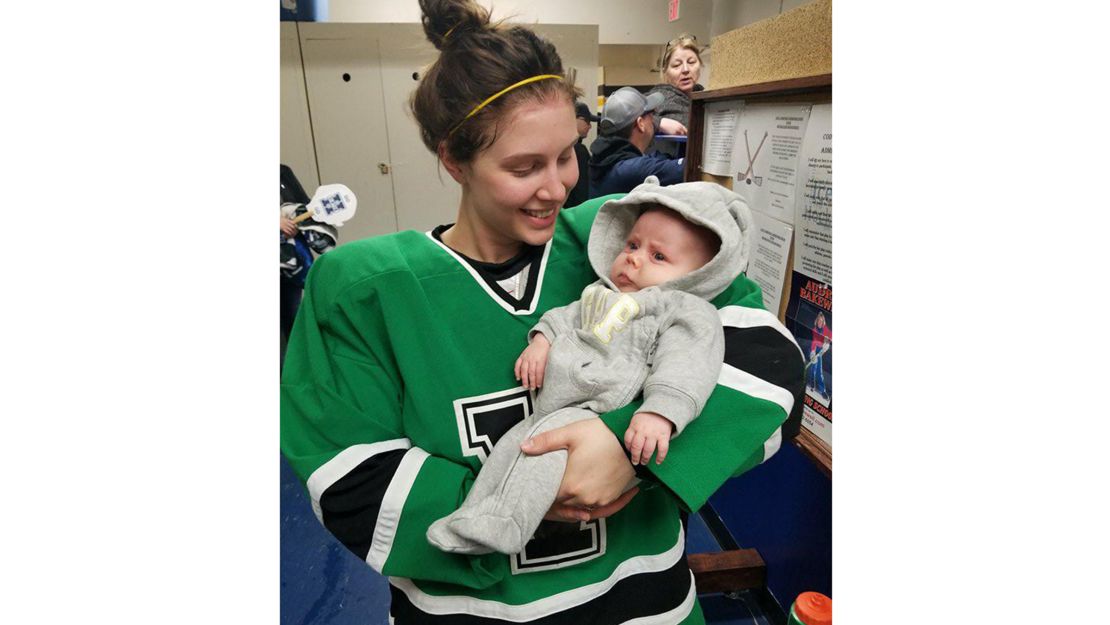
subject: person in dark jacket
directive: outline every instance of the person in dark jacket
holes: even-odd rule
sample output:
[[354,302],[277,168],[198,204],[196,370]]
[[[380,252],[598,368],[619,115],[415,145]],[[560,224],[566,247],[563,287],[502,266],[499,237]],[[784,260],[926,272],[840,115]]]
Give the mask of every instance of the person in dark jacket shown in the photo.
[[599,126],[599,138],[591,145],[590,173],[590,197],[630,191],[650,175],[656,176],[662,186],[682,182],[684,165],[683,159],[673,159],[658,153],[645,154],[655,135],[654,112],[664,99],[659,93],[645,96],[633,87],[623,87],[609,96],[603,109]]
[[577,128],[579,139],[574,148],[579,170],[579,176],[577,184],[569,193],[563,207],[571,207],[576,206],[592,197],[589,192],[590,186],[588,171],[589,160],[591,155],[584,143],[591,127],[591,122],[597,122],[601,118],[592,114],[586,104],[582,102],[575,102]]

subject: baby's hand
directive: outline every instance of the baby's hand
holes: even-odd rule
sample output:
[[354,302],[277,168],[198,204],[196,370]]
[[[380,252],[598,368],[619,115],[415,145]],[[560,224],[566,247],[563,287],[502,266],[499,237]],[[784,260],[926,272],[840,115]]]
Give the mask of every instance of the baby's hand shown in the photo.
[[624,437],[625,444],[631,454],[631,464],[647,464],[653,452],[656,452],[656,463],[661,465],[669,448],[669,441],[674,429],[672,422],[656,413],[642,412],[634,415]]
[[524,387],[533,390],[542,386],[550,342],[542,333],[536,333],[531,342],[516,361],[514,369],[515,379],[522,382]]

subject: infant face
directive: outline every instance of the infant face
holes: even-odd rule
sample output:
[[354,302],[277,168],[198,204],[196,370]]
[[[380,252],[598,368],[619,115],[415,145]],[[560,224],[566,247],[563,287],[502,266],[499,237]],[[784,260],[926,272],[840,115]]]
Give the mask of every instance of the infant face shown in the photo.
[[657,209],[647,211],[639,217],[629,235],[624,248],[616,258],[610,270],[610,279],[621,292],[633,292],[678,278],[701,267],[709,261],[715,253],[713,246],[716,236],[704,228],[695,225],[670,209]]

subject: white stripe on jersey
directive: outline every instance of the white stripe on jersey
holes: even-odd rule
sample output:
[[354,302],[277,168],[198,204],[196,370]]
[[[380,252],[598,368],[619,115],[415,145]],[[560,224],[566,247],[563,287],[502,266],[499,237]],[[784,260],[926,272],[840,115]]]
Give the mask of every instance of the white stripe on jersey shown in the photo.
[[372,444],[362,444],[354,445],[343,450],[329,461],[315,470],[306,481],[306,486],[310,496],[311,505],[318,520],[323,523],[322,512],[320,501],[322,494],[336,482],[348,474],[360,464],[375,455],[390,451],[411,448],[410,439],[403,438],[376,442]]
[[780,449],[782,440],[782,429],[781,426],[764,442],[764,462],[773,456]]
[[[622,562],[608,578],[593,584],[573,589],[528,603],[516,605],[464,596],[435,596],[424,593],[409,578],[389,577],[390,583],[405,594],[415,607],[425,612],[437,615],[462,614],[518,622],[524,622],[540,618],[572,608],[604,595],[623,579],[639,574],[665,571],[676,564],[683,555],[685,546],[685,535],[680,525],[677,541],[673,547],[660,554],[635,557]],[[691,593],[695,592],[691,575]],[[642,621],[646,623],[653,623],[657,621]]]
[[797,344],[796,340],[782,324],[775,315],[765,310],[732,305],[724,307],[718,310],[723,326],[728,327],[747,328],[751,327],[766,326],[776,330],[786,338],[799,350],[799,354],[805,359],[804,353]]
[[684,602],[672,610],[662,614],[635,618],[624,622],[620,625],[669,625],[680,622],[689,615],[692,610],[696,600],[696,591],[693,573],[690,573],[691,580],[688,594]]
[[[721,308],[718,312],[724,327],[748,328],[764,326],[772,328],[783,336],[798,349],[799,354],[805,361],[805,355],[796,340],[774,314],[766,310],[733,305]],[[744,376],[729,375],[734,383],[744,385],[743,377],[759,382],[761,384],[747,384],[748,388],[762,389],[766,394],[762,395],[738,387],[726,381],[724,368],[721,376],[720,383],[757,397],[768,399],[783,406],[788,416],[794,403],[792,395],[784,389],[768,383],[734,368],[734,372]],[[764,463],[780,450],[782,439],[782,431],[781,426],[764,442]]]
[[376,571],[380,573],[390,554],[400,519],[402,510],[418,474],[429,454],[418,447],[412,447],[404,456],[398,466],[384,494],[375,525],[371,546],[365,561]]
[[794,405],[794,397],[789,391],[730,365],[726,363],[722,367],[718,383],[753,397],[770,401],[782,407],[786,414],[789,415]]

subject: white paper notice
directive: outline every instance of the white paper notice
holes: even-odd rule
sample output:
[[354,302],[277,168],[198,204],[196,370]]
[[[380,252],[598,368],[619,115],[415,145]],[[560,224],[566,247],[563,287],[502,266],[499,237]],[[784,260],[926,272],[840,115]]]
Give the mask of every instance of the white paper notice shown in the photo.
[[753,251],[745,274],[759,285],[762,291],[764,308],[777,316],[779,313],[793,233],[793,228],[789,225],[779,221],[759,211],[752,211],[755,228]]
[[734,191],[745,197],[751,208],[765,212],[781,221],[792,224],[795,218],[795,195],[799,156],[811,107],[809,104],[752,104],[744,107],[740,114],[736,130],[732,159],[735,175]]
[[744,102],[707,103],[705,115],[705,138],[702,161],[702,172],[720,176],[731,176],[734,169],[732,162],[737,119]]
[[831,104],[814,105],[809,121],[803,145],[801,174],[798,180],[794,270],[827,284],[832,284],[832,151]]

